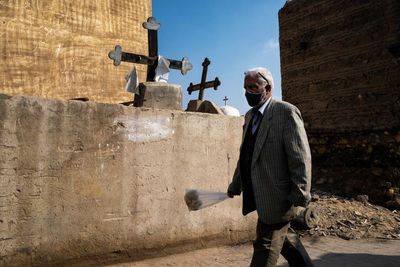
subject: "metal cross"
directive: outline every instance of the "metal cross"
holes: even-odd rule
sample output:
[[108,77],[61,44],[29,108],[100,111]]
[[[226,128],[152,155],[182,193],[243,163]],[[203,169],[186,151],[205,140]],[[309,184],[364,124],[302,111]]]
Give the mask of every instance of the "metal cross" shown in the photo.
[[203,100],[204,90],[207,88],[213,87],[215,91],[217,88],[221,83],[218,78],[217,76],[214,81],[205,82],[207,73],[208,66],[210,63],[209,59],[207,58],[206,57],[204,61],[202,64],[203,68],[201,82],[200,84],[193,85],[193,83],[190,83],[190,85],[187,90],[189,94],[189,95],[194,91],[199,90],[199,93],[198,100]]
[[[114,60],[114,65],[117,66],[119,65],[121,61],[148,65],[147,77],[146,81],[154,81],[155,77],[155,70],[157,66],[158,60],[158,50],[157,31],[161,26],[161,24],[156,22],[156,19],[153,17],[149,17],[146,22],[142,24],[144,28],[148,30],[148,40],[149,56],[135,54],[131,53],[123,52],[121,46],[115,46],[115,50],[108,53],[109,58]],[[170,63],[170,69],[176,69],[181,70],[182,75],[185,75],[188,71],[192,69],[192,64],[189,62],[187,57],[185,57],[180,61],[167,59]]]
[[225,107],[228,99],[226,95],[225,98],[223,100],[225,103]]

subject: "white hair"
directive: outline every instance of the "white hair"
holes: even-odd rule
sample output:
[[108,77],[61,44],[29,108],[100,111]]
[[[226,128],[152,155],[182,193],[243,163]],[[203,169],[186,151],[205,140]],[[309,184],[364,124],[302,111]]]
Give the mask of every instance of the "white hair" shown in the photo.
[[[274,87],[274,83],[273,78],[271,73],[268,69],[261,67],[255,67],[257,68],[253,68],[245,72],[245,77],[249,76],[253,77],[257,77],[259,83],[263,85],[269,84],[271,87],[271,91]],[[267,79],[268,81],[264,80]]]

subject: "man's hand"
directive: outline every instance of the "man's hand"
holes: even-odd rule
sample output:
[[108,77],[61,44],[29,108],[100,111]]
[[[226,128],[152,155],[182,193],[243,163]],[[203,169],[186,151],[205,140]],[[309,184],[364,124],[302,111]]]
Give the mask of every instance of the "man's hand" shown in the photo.
[[233,198],[235,194],[231,191],[230,192],[228,188],[227,194],[229,198]]
[[240,190],[239,192],[235,192],[235,190],[233,188],[233,184],[231,183],[228,188],[227,193],[228,197],[231,198],[232,198],[236,195],[240,195]]

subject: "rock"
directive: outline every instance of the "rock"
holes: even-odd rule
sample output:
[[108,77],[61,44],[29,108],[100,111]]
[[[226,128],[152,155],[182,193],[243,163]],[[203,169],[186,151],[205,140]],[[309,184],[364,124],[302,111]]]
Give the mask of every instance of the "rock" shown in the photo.
[[390,200],[386,202],[387,207],[390,208],[396,209],[400,209],[400,197],[398,196],[397,196],[392,200]]
[[394,189],[393,188],[389,188],[386,193],[386,196],[390,198],[392,198],[394,194]]
[[365,204],[368,203],[369,198],[368,195],[358,195],[356,199],[360,202]]
[[372,168],[372,173],[377,176],[378,176],[382,175],[383,171],[381,168]]
[[325,177],[319,177],[321,178],[316,179],[315,184],[320,185],[320,184],[324,184],[328,181],[327,180]]
[[318,196],[320,195],[314,194],[313,193],[311,200],[313,202],[318,201],[320,197]]
[[381,181],[379,184],[380,187],[386,188],[388,189],[392,187],[392,183],[387,181]]
[[362,216],[362,214],[360,212],[356,211],[354,211],[354,214],[358,216]]

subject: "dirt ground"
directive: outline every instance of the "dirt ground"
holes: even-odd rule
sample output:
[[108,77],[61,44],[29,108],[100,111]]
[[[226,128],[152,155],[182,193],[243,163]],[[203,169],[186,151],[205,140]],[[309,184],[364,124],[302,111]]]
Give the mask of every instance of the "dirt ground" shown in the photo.
[[[396,266],[400,266],[400,211],[387,209],[383,207],[370,204],[367,196],[360,195],[355,199],[351,199],[333,195],[322,191],[313,190],[311,206],[316,207],[319,211],[319,221],[316,227],[306,230],[296,229],[315,266]],[[207,248],[189,252],[135,262],[117,264],[111,266],[116,267],[182,266],[229,266],[236,267],[249,265],[253,251],[251,242],[237,245]],[[278,267],[285,267],[289,265],[281,255],[278,262]]]
[[[400,266],[400,240],[367,239],[357,240],[346,240],[336,237],[305,237],[301,239],[310,256],[315,267],[375,267],[379,266],[392,267],[396,267]],[[135,262],[115,264],[107,267],[151,267],[155,266],[168,267],[176,266],[183,267],[190,267],[194,266],[205,267],[245,267],[250,265],[253,249],[251,242],[234,246],[223,246],[203,249],[177,254]],[[288,262],[280,255],[277,265],[279,267],[288,267]]]
[[307,230],[298,230],[299,236],[336,236],[346,240],[371,238],[388,239],[400,239],[400,211],[396,210],[392,211],[386,208],[377,205],[373,205],[368,202],[368,197],[364,195],[357,196],[357,199],[350,199],[315,190],[312,193],[312,201],[310,205],[316,207],[319,212],[319,221],[317,227]]
[[[359,196],[355,199],[350,199],[330,194],[325,192],[313,190],[311,206],[316,207],[319,211],[319,219],[318,226],[307,230],[297,230],[315,266],[389,266],[400,266],[400,211],[387,209],[383,207],[369,204],[367,196]],[[251,242],[243,244],[202,249],[189,252],[135,262],[112,265],[114,267],[183,266],[229,266],[236,267],[249,265],[253,250]],[[278,267],[285,267],[289,265],[281,255],[278,262]]]

